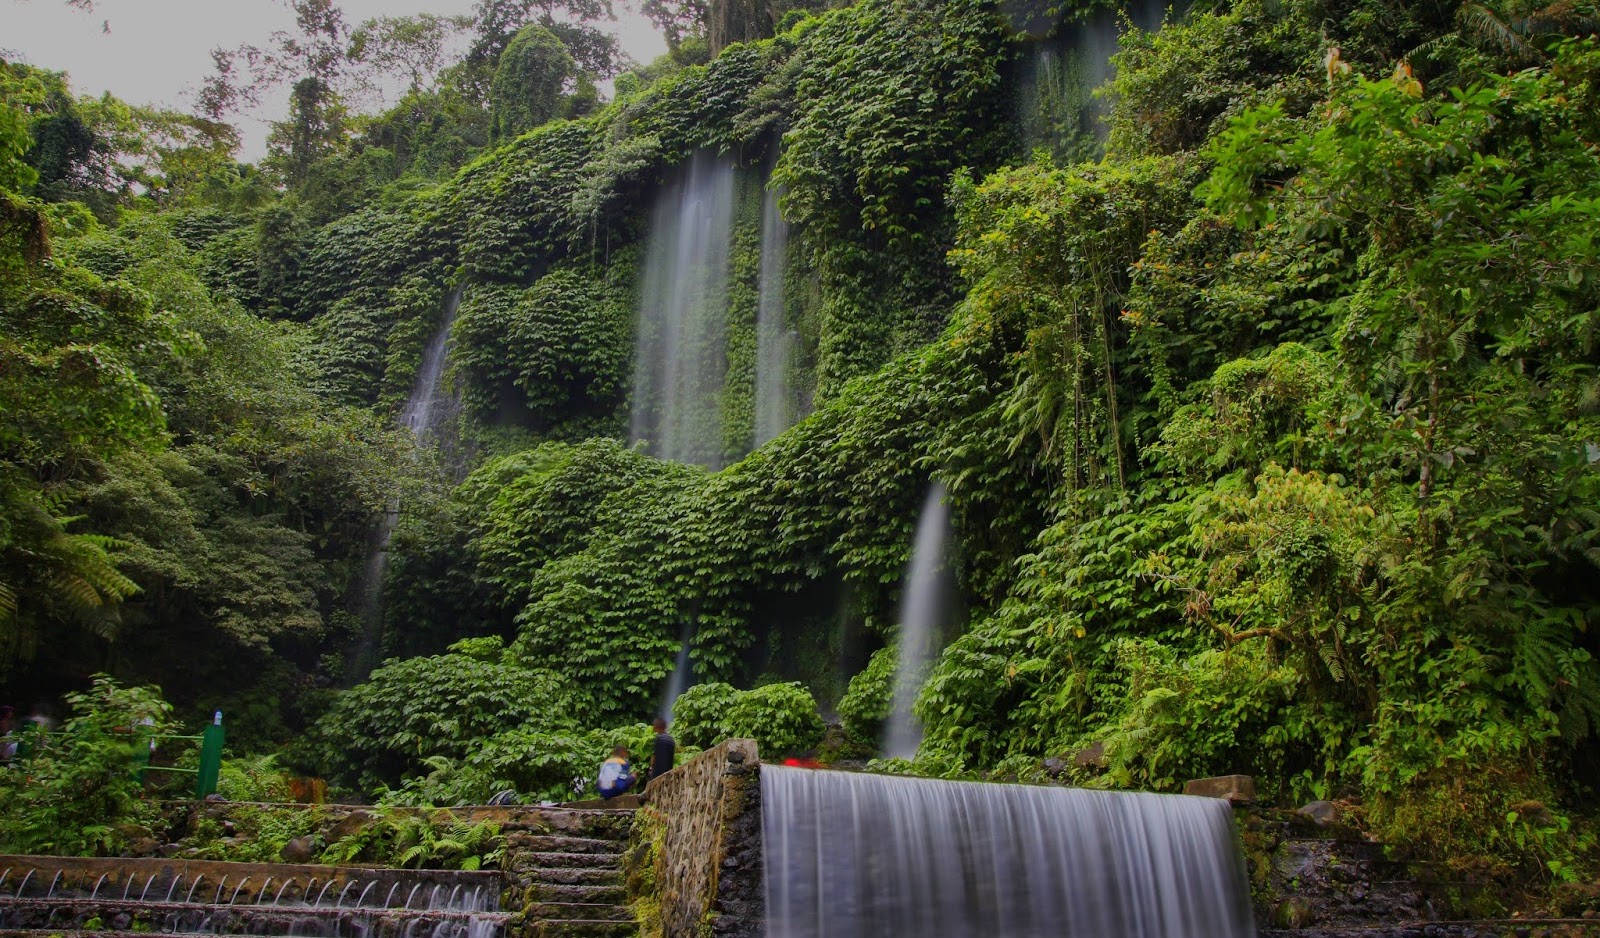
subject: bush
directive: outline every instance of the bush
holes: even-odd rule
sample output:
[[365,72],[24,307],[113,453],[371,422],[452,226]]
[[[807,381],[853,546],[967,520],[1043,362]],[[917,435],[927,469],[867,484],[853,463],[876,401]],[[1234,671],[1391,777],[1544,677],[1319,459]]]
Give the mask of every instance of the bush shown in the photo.
[[702,749],[726,739],[735,738],[754,738],[762,752],[768,755],[799,752],[815,748],[820,743],[825,729],[816,701],[809,691],[797,682],[764,685],[748,691],[740,691],[721,683],[700,684],[687,690],[674,705],[676,737]]
[[[368,682],[346,692],[291,751],[295,763],[321,772],[330,782],[368,791],[392,785],[430,765],[429,757],[465,757],[476,741],[524,728],[552,734],[573,729],[586,704],[571,683],[553,673],[478,659],[465,653],[392,661],[374,671]],[[475,645],[467,647],[475,654],[483,650]]]
[[708,682],[691,686],[674,702],[672,731],[678,742],[707,749],[726,736],[722,729],[722,719],[740,692],[727,683]]
[[875,652],[866,667],[850,680],[846,694],[838,703],[838,711],[846,731],[853,741],[866,745],[874,745],[881,739],[883,722],[889,715],[892,704],[893,688],[898,657],[896,646],[889,646]]
[[25,731],[24,743],[32,752],[20,756],[17,769],[0,773],[0,840],[6,852],[71,855],[116,855],[132,835],[155,820],[154,803],[143,800],[139,769],[150,734],[172,733],[171,710],[156,687],[125,687],[104,674],[95,676],[90,691],[66,696],[72,713],[60,734],[46,735],[42,729]]
[[723,729],[725,738],[754,738],[762,751],[772,755],[800,752],[813,749],[820,743],[825,729],[816,701],[810,692],[797,682],[770,684],[740,693],[725,712]]

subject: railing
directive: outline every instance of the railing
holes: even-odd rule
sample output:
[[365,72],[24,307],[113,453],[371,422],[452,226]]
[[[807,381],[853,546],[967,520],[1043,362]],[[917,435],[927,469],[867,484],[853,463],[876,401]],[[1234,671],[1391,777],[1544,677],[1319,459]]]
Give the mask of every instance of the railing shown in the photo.
[[[135,779],[143,785],[147,772],[195,775],[195,798],[202,801],[216,792],[225,741],[225,730],[222,724],[221,711],[217,711],[213,722],[197,735],[158,734],[150,733],[140,726],[131,728],[135,739]],[[149,760],[162,741],[196,741],[199,745],[199,762],[196,768],[174,766],[152,765]],[[34,738],[67,737],[66,733],[39,733],[26,735],[21,738],[15,751],[16,758],[25,759],[32,753]]]
[[[213,723],[206,726],[200,735],[149,735],[142,737],[149,743],[138,747],[140,768],[136,775],[141,784],[147,771],[182,774],[194,774],[196,778],[196,799],[203,800],[216,791],[225,739],[225,731],[221,721],[221,712],[217,711]],[[199,764],[197,768],[149,765],[150,755],[157,747],[157,742],[164,740],[182,740],[200,742]]]

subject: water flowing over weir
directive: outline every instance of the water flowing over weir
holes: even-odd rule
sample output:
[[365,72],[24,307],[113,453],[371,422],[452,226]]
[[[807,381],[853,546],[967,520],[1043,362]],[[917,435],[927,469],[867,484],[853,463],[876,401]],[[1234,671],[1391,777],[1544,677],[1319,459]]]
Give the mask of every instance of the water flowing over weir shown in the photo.
[[1231,807],[1223,800],[1182,796],[956,782],[763,766],[761,775],[767,938],[1251,938],[1254,933],[1245,868],[1234,838]]
[[727,374],[727,295],[736,169],[730,161],[701,150],[692,157],[685,175],[662,192],[655,204],[643,266],[630,427],[630,442],[646,441],[653,456],[719,469],[724,460],[719,396]]
[[885,729],[884,754],[893,758],[914,758],[921,741],[922,727],[911,711],[933,660],[938,652],[950,599],[945,560],[950,524],[946,488],[937,482],[930,486],[917,526],[912,555],[906,573],[901,601],[899,651],[890,712]]
[[112,922],[112,930],[145,929],[171,934],[279,935],[324,938],[498,938],[509,916],[499,911],[502,876],[494,873],[146,859],[106,859],[0,856],[0,928],[63,931],[95,931]]
[[786,312],[786,278],[788,253],[789,227],[778,206],[779,190],[770,186],[764,190],[762,214],[761,248],[758,290],[755,419],[755,445],[760,446],[792,425],[798,415],[791,382],[797,341],[788,324]]

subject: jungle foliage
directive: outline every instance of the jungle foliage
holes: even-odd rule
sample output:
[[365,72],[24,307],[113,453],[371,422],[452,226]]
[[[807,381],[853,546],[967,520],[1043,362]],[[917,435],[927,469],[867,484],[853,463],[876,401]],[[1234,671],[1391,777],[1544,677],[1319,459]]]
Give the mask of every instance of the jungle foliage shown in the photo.
[[[0,625],[12,658],[81,662],[116,633],[124,672],[169,683],[187,642],[268,676],[247,684],[273,738],[304,715],[262,700],[346,678],[340,654],[364,628],[347,601],[373,520],[400,498],[384,591],[383,666],[330,702],[284,757],[352,792],[408,805],[573,795],[612,745],[644,750],[660,696],[687,642],[695,683],[675,710],[685,751],[748,734],[770,751],[811,750],[835,713],[856,743],[871,745],[890,704],[898,602],[919,506],[932,480],[947,486],[961,615],[916,703],[926,734],[911,771],[953,776],[1042,778],[1046,760],[1104,747],[1068,773],[1077,784],[1172,790],[1194,776],[1248,771],[1274,799],[1351,798],[1371,831],[1463,868],[1546,886],[1591,869],[1599,699],[1600,253],[1600,58],[1591,6],[1257,0],[1201,4],[1155,33],[1127,32],[1107,87],[1105,157],[1066,164],[1024,152],[1013,127],[1020,59],[1084,23],[1077,8],[1030,36],[983,0],[867,0],[826,13],[662,5],[660,17],[689,25],[672,58],[618,75],[609,104],[588,95],[594,52],[547,23],[511,15],[399,104],[255,171],[217,158],[203,133],[143,145],[154,117],[72,99],[58,75],[8,65],[0,131]],[[713,474],[624,447],[640,264],[654,198],[702,150],[733,161],[744,186],[733,235],[730,328],[749,340],[760,186],[776,185],[799,247],[787,265],[811,415],[750,453],[750,361],[735,350],[721,400],[731,465]],[[450,383],[464,406],[453,467],[416,453],[389,427],[455,294]],[[312,87],[281,138],[331,129],[333,100]],[[720,16],[757,29],[710,57],[690,33]]]

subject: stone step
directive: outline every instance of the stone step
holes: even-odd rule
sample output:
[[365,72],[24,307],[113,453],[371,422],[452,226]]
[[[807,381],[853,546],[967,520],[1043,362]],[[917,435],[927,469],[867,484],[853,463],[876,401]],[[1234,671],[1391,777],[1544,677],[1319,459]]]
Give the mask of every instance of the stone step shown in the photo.
[[607,921],[593,920],[547,920],[536,923],[529,923],[524,933],[535,938],[637,938],[639,931],[638,923],[632,919]]
[[591,853],[527,851],[517,855],[515,868],[521,870],[543,868],[593,868],[620,869],[624,855],[620,853]]
[[524,851],[540,853],[588,854],[618,854],[626,844],[626,836],[617,839],[545,834],[513,834],[506,838],[507,851]]
[[626,900],[624,887],[619,883],[603,885],[534,883],[514,890],[519,895],[513,896],[514,902],[510,907],[520,908],[539,903],[582,903],[623,904]]
[[562,921],[616,921],[630,919],[628,907],[621,905],[598,903],[547,902],[528,905],[523,914],[528,922],[549,920]]
[[531,884],[570,885],[603,885],[620,884],[623,880],[621,868],[581,868],[557,867],[519,870],[523,879]]

